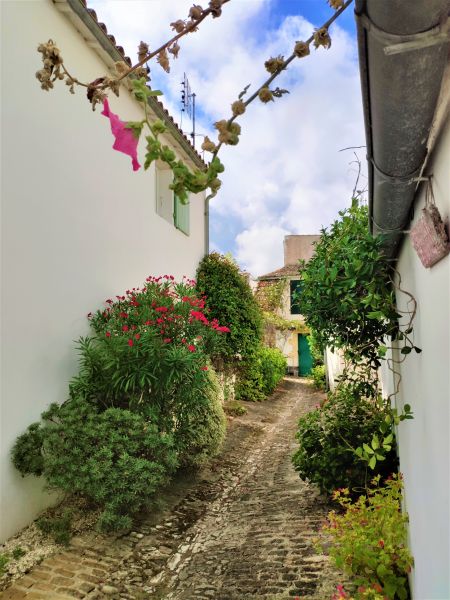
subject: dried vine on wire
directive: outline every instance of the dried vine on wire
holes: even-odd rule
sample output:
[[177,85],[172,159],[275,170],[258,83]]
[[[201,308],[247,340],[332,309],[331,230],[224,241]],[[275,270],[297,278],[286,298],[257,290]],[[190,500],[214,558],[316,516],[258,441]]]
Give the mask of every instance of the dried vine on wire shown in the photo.
[[[44,90],[51,90],[57,80],[65,81],[71,93],[75,93],[75,86],[86,87],[88,99],[94,110],[97,104],[103,104],[103,114],[109,118],[115,139],[114,148],[131,156],[134,171],[140,168],[137,156],[137,145],[145,126],[147,130],[144,168],[148,169],[153,161],[161,160],[169,165],[174,177],[171,188],[182,202],[187,203],[189,192],[196,193],[210,189],[208,199],[216,195],[221,185],[218,175],[225,170],[217,155],[223,145],[237,145],[242,129],[235,119],[244,113],[249,105],[257,98],[264,103],[271,102],[290,92],[286,89],[271,86],[274,81],[294,59],[309,56],[311,43],[316,49],[322,47],[328,49],[332,46],[328,27],[351,5],[352,0],[327,0],[335,13],[305,41],[297,41],[290,56],[286,60],[282,55],[269,58],[264,65],[270,76],[254,93],[244,100],[250,86],[246,86],[231,106],[232,117],[215,122],[218,138],[216,144],[206,136],[201,150],[212,153],[211,162],[202,169],[190,169],[182,160],[177,160],[174,152],[160,141],[159,136],[167,130],[162,120],[150,121],[147,109],[149,98],[163,94],[158,90],[152,90],[148,85],[150,72],[147,64],[153,57],[166,72],[170,72],[170,58],[177,58],[180,51],[179,40],[188,34],[197,31],[200,24],[209,16],[216,18],[221,15],[223,5],[231,0],[210,0],[208,8],[204,9],[199,5],[193,5],[186,20],[180,19],[171,23],[172,29],[177,33],[156,50],[150,51],[148,43],[140,41],[138,52],[138,62],[131,67],[123,61],[115,62],[115,76],[102,76],[89,83],[82,82],[67,69],[59,49],[53,40],[40,44],[37,50],[42,54],[43,68],[37,72],[36,76]],[[109,90],[119,97],[121,83],[128,77],[134,96],[144,106],[145,118],[137,122],[123,122],[109,108],[107,94]]]

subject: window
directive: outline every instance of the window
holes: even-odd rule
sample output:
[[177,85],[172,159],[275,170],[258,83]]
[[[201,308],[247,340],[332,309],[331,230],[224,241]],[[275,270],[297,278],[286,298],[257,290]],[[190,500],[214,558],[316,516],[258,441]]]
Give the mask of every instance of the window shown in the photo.
[[156,168],[156,213],[173,225],[174,222],[174,196],[173,191],[168,187],[171,185],[173,178],[172,172],[168,165],[158,162]]
[[187,235],[189,235],[190,229],[190,205],[189,198],[186,204],[183,204],[177,196],[175,196],[174,201],[174,221],[175,227]]
[[173,191],[168,187],[172,184],[173,178],[173,174],[169,166],[161,161],[157,161],[156,166],[156,213],[188,236],[190,232],[190,203],[184,204],[175,196]]
[[299,297],[301,293],[302,283],[300,280],[290,280],[290,294],[291,314],[297,315],[301,314],[299,304]]

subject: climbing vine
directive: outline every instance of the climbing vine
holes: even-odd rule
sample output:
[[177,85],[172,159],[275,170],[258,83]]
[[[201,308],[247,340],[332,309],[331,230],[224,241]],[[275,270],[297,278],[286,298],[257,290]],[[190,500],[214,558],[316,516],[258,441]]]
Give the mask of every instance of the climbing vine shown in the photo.
[[[196,193],[209,189],[209,198],[215,196],[220,188],[221,182],[218,175],[225,170],[218,157],[222,145],[237,145],[242,128],[236,121],[237,117],[244,114],[249,104],[258,99],[265,104],[272,102],[286,94],[289,90],[271,86],[276,78],[297,58],[304,58],[310,54],[310,47],[330,49],[331,45],[329,27],[351,4],[353,0],[327,0],[335,13],[305,41],[296,41],[289,57],[279,55],[265,60],[264,67],[270,75],[250,96],[245,98],[251,85],[246,86],[231,105],[232,117],[218,121],[213,125],[217,131],[217,143],[206,136],[201,149],[212,154],[211,162],[203,169],[190,169],[182,160],[177,160],[174,152],[160,141],[159,137],[167,128],[162,120],[150,122],[148,114],[148,102],[150,97],[162,95],[161,91],[152,89],[148,86],[149,76],[148,62],[155,57],[163,71],[170,72],[170,59],[176,59],[180,51],[179,40],[188,34],[197,31],[200,24],[209,16],[216,18],[222,14],[222,7],[231,0],[210,0],[207,9],[197,5],[192,5],[187,20],[180,19],[170,24],[176,34],[156,50],[150,51],[148,43],[141,41],[138,50],[138,62],[131,66],[123,61],[116,62],[114,76],[101,76],[90,82],[83,82],[70,72],[66,66],[60,50],[53,40],[39,44],[38,49],[42,56],[43,66],[36,74],[42,89],[48,91],[53,88],[56,81],[65,81],[71,93],[75,93],[75,87],[80,86],[86,88],[88,99],[95,111],[96,104],[104,104],[102,114],[110,118],[112,131],[115,138],[113,148],[131,156],[134,171],[141,168],[137,158],[137,146],[144,128],[149,132],[145,137],[146,145],[144,168],[148,169],[152,162],[159,159],[168,164],[175,177],[171,186],[180,201],[186,204],[189,192]],[[145,118],[137,122],[125,122],[110,111],[107,95],[110,90],[119,97],[121,85],[126,78],[130,82],[132,94],[143,106]]]

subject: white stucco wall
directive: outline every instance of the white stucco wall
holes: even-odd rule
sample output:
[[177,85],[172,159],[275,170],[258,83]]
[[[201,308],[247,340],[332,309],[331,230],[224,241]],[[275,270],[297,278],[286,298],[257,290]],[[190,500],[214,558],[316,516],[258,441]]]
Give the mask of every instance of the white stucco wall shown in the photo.
[[[429,269],[424,268],[412,246],[410,238],[406,236],[399,256],[398,269],[402,277],[402,287],[414,295],[417,301],[417,313],[414,323],[414,343],[423,350],[421,354],[411,353],[400,367],[401,377],[400,392],[395,401],[400,411],[405,403],[410,404],[414,413],[414,420],[402,422],[398,428],[400,457],[400,467],[405,482],[405,506],[410,518],[410,546],[416,563],[411,579],[414,600],[448,600],[450,596],[450,556],[449,552],[450,536],[449,520],[450,512],[449,498],[450,480],[449,446],[450,354],[450,255]],[[450,211],[450,127],[448,121],[439,138],[427,171],[433,173],[435,199],[443,220],[448,222]],[[383,368],[384,389],[388,394],[394,390],[391,374]],[[420,217],[424,202],[424,189],[416,200],[414,224]],[[407,298],[403,293],[397,293],[397,300],[400,308],[405,310]]]
[[[147,275],[194,276],[196,267],[204,252],[204,195],[191,197],[191,230],[189,238],[155,213],[155,170],[132,172],[130,158],[112,150],[113,139],[108,120],[100,114],[101,107],[93,113],[82,89],[72,96],[63,82],[49,92],[42,91],[34,73],[41,68],[37,45],[51,38],[58,43],[69,69],[82,80],[91,81],[106,71],[104,64],[67,19],[49,0],[1,2],[2,20],[2,179],[1,183],[2,239],[1,319],[2,333],[1,382],[1,454],[0,463],[1,503],[0,542],[28,523],[50,499],[41,492],[42,482],[32,478],[22,479],[10,464],[9,451],[15,439],[50,403],[66,399],[69,380],[78,369],[74,341],[89,331],[85,314],[100,307],[105,299],[143,282]],[[142,119],[139,107],[124,90],[120,98],[110,97],[111,110],[126,120]]]

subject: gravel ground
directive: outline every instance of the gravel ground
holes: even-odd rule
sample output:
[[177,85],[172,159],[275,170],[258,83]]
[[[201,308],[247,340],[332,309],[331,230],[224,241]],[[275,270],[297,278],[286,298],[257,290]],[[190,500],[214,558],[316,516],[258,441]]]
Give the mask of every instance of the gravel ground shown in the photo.
[[329,507],[313,486],[301,481],[291,465],[291,457],[296,445],[295,434],[298,418],[323,399],[323,394],[314,390],[306,380],[286,378],[272,397],[262,404],[246,403],[247,415],[229,418],[228,434],[222,453],[209,466],[196,473],[183,473],[163,492],[161,506],[137,519],[133,531],[122,537],[110,537],[89,530],[76,536],[67,550],[58,552],[54,545],[50,545],[51,556],[15,582],[2,596],[6,600],[25,598],[45,599],[84,598],[134,600],[152,598],[164,600],[238,600],[255,599],[278,600],[298,597],[304,600],[325,600],[331,596],[340,577],[334,573],[325,557],[316,552],[314,543]]

